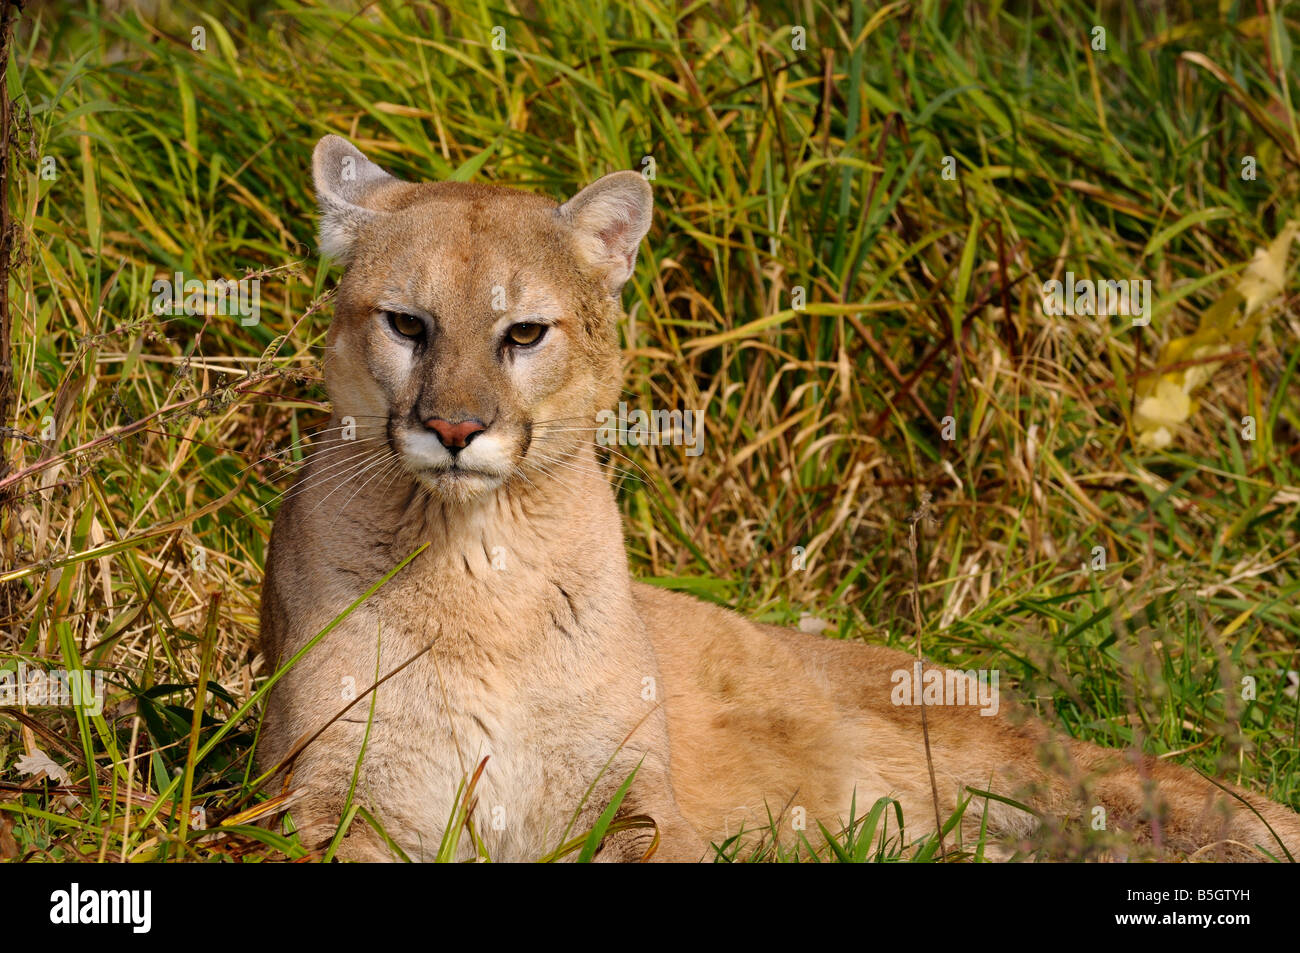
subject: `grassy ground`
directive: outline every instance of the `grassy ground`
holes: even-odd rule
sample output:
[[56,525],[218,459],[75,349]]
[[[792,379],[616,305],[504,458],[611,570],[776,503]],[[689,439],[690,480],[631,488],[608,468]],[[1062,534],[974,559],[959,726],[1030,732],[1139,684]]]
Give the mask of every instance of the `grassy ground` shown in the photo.
[[[18,115],[9,198],[17,251],[11,278],[17,434],[5,441],[0,665],[108,669],[109,701],[99,717],[51,708],[0,709],[0,856],[61,860],[304,856],[292,835],[255,826],[250,757],[266,666],[255,652],[263,553],[276,503],[311,432],[328,418],[318,374],[334,276],[315,253],[309,150],[322,133],[342,133],[400,177],[503,182],[561,198],[609,170],[653,167],[658,214],[625,300],[626,400],[640,406],[702,408],[708,416],[702,456],[671,447],[632,449],[639,473],[619,488],[635,572],[775,622],[824,621],[831,636],[913,646],[907,516],[930,494],[919,572],[926,655],[940,663],[994,669],[1069,734],[1171,757],[1300,807],[1300,700],[1286,690],[1300,639],[1297,282],[1245,332],[1214,342],[1219,358],[1170,369],[1165,345],[1191,333],[1295,212],[1300,183],[1300,88],[1292,52],[1300,4],[1209,5],[1083,4],[614,4],[596,0],[307,7],[281,2],[150,15],[36,5],[21,22],[7,81]],[[261,322],[152,315],[151,281],[178,272],[203,279],[261,275]],[[1066,275],[1151,281],[1154,315],[1144,328],[1123,317],[1045,315],[1041,287]],[[1134,409],[1157,380],[1183,381],[1190,366],[1207,379],[1167,447],[1143,442]],[[824,859],[933,858],[898,841],[883,805],[870,832],[808,839]],[[186,819],[193,805],[229,832],[201,841]],[[16,765],[40,752],[58,766],[32,776]],[[1052,856],[1087,857],[1088,845],[1065,838]]]

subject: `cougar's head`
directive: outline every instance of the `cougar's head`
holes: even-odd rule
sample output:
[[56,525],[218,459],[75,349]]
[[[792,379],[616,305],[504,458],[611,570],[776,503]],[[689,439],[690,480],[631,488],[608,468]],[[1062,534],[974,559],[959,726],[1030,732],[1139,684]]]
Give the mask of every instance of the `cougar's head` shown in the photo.
[[357,438],[385,442],[405,470],[437,496],[465,501],[533,471],[555,471],[584,443],[592,443],[596,410],[612,403],[620,387],[616,324],[622,313],[618,295],[633,270],[638,245],[650,226],[652,199],[646,179],[631,170],[606,175],[560,206],[544,197],[507,188],[459,183],[408,184],[386,173],[345,140],[333,135],[322,138],[314,151],[314,179],[320,206],[321,250],[347,267],[338,289],[325,364],[326,385],[338,419],[352,418]]

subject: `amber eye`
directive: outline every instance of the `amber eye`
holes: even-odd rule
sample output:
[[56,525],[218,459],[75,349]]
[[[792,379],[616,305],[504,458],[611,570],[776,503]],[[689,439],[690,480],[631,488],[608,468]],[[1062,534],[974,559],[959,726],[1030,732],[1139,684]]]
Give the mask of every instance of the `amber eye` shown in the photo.
[[525,347],[536,344],[542,337],[546,330],[546,326],[539,323],[520,323],[511,326],[507,332],[508,342],[516,346]]
[[397,312],[387,312],[389,322],[392,328],[399,334],[409,338],[416,338],[424,334],[424,324],[420,319],[408,314]]

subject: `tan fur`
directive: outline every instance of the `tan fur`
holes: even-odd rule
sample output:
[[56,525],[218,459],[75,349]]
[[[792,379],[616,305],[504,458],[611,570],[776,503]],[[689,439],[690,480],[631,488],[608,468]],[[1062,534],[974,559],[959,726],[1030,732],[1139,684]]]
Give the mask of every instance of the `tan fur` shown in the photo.
[[[910,838],[933,829],[934,810],[917,707],[891,704],[891,673],[913,666],[908,654],[748,622],[734,613],[630,580],[615,496],[596,464],[594,414],[618,399],[617,298],[649,223],[649,188],[632,172],[607,176],[561,207],[542,197],[492,186],[399,183],[338,137],[325,137],[314,155],[324,249],[347,263],[328,340],[326,379],[334,410],[331,427],[277,518],[268,560],[262,617],[264,650],[273,662],[288,659],[401,560],[427,542],[428,548],[315,646],[271,692],[258,758],[268,769],[328,724],[294,759],[289,787],[308,792],[292,811],[311,841],[330,836],[343,808],[369,718],[369,695],[329,722],[377,678],[415,659],[380,687],[355,795],[410,857],[425,860],[437,852],[459,782],[490,755],[476,792],[475,825],[494,860],[535,860],[558,845],[583,799],[570,838],[586,830],[630,771],[641,764],[622,813],[653,816],[660,836],[655,860],[697,860],[738,830],[763,831],[773,816],[788,839],[795,809],[833,830],[886,794],[901,800]],[[1190,771],[1058,738],[1005,703],[997,718],[956,706],[927,708],[941,807],[945,819],[968,787],[1024,798],[1057,827],[1065,817],[1087,825],[1093,804],[1107,808],[1108,825],[1186,853],[1214,844],[1213,856],[1258,856],[1254,844],[1281,851],[1253,814]],[[421,421],[479,419],[488,427],[461,453],[456,471]],[[989,800],[988,825],[1002,839],[1024,838],[1037,823],[1018,809]],[[1243,792],[1295,852],[1300,852],[1300,817],[1258,796]],[[392,852],[358,819],[341,852],[350,857],[387,860]],[[413,309],[427,325],[424,351],[394,332],[379,310]],[[537,319],[550,326],[534,351],[516,352],[499,343],[505,327]],[[607,838],[599,859],[639,859],[650,835],[635,830]],[[986,806],[981,798],[967,810],[965,835],[975,834]],[[1148,819],[1157,800],[1162,811],[1154,831]]]

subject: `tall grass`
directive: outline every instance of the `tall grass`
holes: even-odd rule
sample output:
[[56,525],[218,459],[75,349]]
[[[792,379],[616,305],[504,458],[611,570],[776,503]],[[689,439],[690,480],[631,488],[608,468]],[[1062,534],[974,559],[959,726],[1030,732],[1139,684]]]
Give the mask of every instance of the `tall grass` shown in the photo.
[[[599,2],[316,5],[183,4],[161,13],[36,5],[23,21],[7,84],[22,116],[9,197],[20,255],[12,274],[18,435],[5,440],[0,664],[110,670],[113,685],[103,714],[0,709],[0,851],[33,860],[307,856],[275,818],[284,801],[252,790],[258,691],[271,673],[256,651],[257,606],[269,523],[312,431],[328,418],[318,373],[334,276],[315,253],[309,154],[321,134],[342,133],[399,177],[504,183],[562,198],[609,170],[653,167],[657,218],[624,299],[625,399],[636,406],[700,408],[707,415],[705,453],[638,448],[634,478],[618,481],[636,573],[777,623],[825,624],[831,636],[911,645],[906,517],[929,492],[936,518],[923,537],[921,573],[925,652],[940,663],[997,668],[1069,734],[1175,757],[1300,806],[1300,700],[1285,690],[1297,662],[1300,479],[1295,290],[1248,350],[1221,366],[1173,448],[1155,452],[1134,444],[1132,394],[1164,342],[1182,334],[1295,212],[1300,173],[1294,3],[1208,5],[1082,4]],[[1149,328],[1111,317],[1045,317],[1039,289],[1063,273],[1152,280],[1157,308]],[[151,282],[174,273],[203,278],[261,277],[261,321],[153,315]],[[880,803],[839,832],[808,839],[804,857],[887,860],[907,854],[877,829],[893,811]],[[15,760],[41,751],[67,772],[65,783],[16,771]],[[1269,423],[1261,440],[1244,442],[1237,423],[1247,414]],[[201,805],[221,836],[191,829],[185,807]],[[1083,856],[1088,848],[1062,834],[1052,856]],[[1099,546],[1106,568],[1084,571]]]

